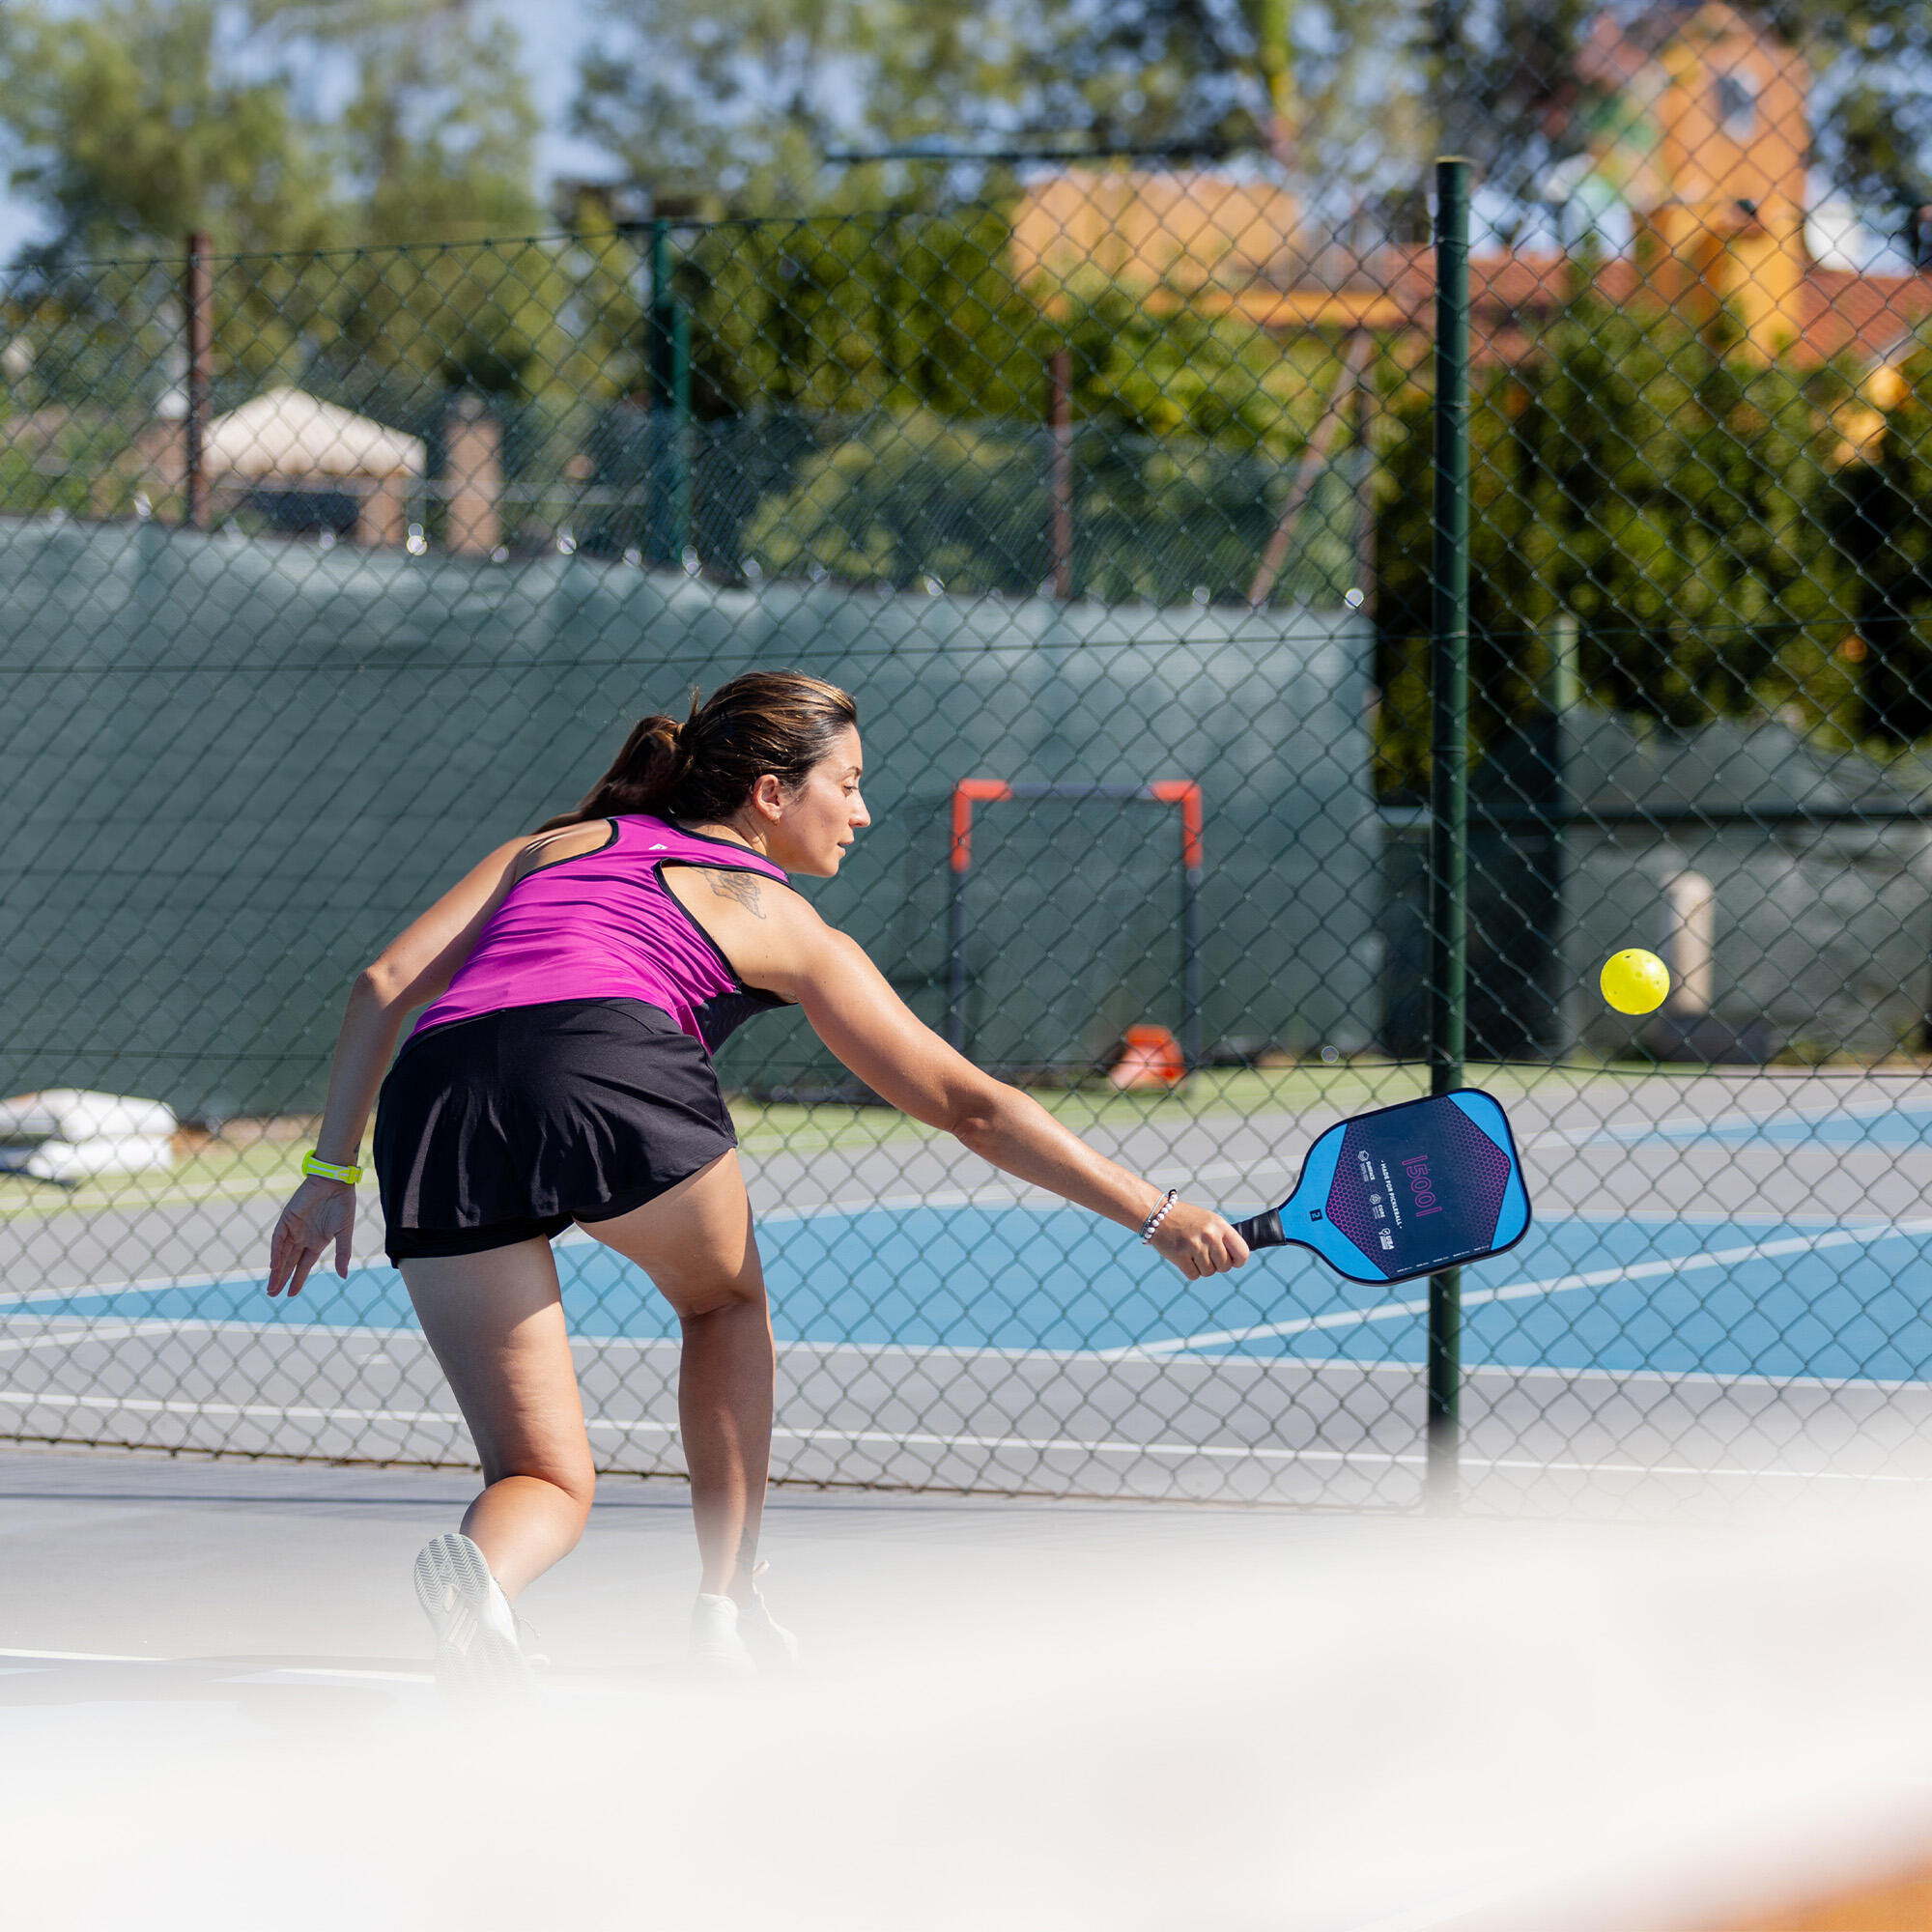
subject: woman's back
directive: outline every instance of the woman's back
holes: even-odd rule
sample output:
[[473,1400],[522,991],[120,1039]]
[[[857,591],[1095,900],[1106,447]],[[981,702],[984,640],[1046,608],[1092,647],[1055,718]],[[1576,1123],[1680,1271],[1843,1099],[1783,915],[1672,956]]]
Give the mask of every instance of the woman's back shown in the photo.
[[668,865],[748,873],[787,885],[785,871],[740,843],[684,830],[662,817],[629,813],[602,821],[607,837],[587,850],[539,863],[510,889],[444,992],[419,1018],[415,1032],[506,1009],[564,1000],[637,999],[660,1008],[684,1031],[713,1049],[750,1014],[781,1004],[776,996],[747,987],[722,951],[663,882],[662,868]]

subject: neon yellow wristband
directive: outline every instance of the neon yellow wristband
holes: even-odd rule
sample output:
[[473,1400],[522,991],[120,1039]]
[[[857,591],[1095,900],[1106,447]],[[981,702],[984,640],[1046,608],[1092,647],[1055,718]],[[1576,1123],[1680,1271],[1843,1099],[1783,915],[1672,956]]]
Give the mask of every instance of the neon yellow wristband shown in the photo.
[[301,1163],[301,1173],[305,1176],[324,1178],[354,1185],[361,1179],[363,1171],[359,1166],[335,1164],[322,1160],[316,1152],[312,1151],[305,1154]]

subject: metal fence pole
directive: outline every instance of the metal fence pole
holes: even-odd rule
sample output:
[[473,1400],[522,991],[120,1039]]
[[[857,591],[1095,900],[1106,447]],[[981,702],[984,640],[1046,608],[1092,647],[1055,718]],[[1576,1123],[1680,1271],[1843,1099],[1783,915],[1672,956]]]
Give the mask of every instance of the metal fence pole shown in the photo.
[[946,1039],[958,1052],[966,1051],[966,883],[971,865],[971,835],[974,799],[989,795],[985,785],[967,779],[954,784],[950,803],[947,1003]]
[[1071,406],[1072,370],[1070,351],[1063,346],[1049,355],[1047,414],[1050,440],[1050,551],[1053,595],[1064,602],[1073,595],[1073,492]]
[[668,494],[670,514],[670,546],[672,561],[688,563],[694,553],[691,316],[689,309],[671,294],[670,339],[671,348]]
[[682,547],[677,543],[676,449],[680,427],[676,409],[677,355],[671,277],[671,243],[669,220],[656,216],[649,223],[649,304],[646,321],[646,395],[650,412],[647,448],[650,456],[646,560],[661,567],[679,558]]
[[210,237],[198,230],[188,236],[183,286],[185,378],[184,523],[190,527],[204,526],[207,521],[206,461],[205,444],[211,403],[212,280]]
[[[1468,412],[1470,326],[1468,267],[1471,163],[1449,156],[1436,163],[1435,252],[1437,280],[1435,364],[1431,664],[1431,916],[1430,1050],[1432,1094],[1442,1094],[1463,1083],[1465,1045],[1466,976],[1469,476]],[[1427,1491],[1430,1508],[1447,1513],[1457,1508],[1459,1484],[1461,1348],[1461,1269],[1448,1268],[1430,1278],[1428,1353]]]

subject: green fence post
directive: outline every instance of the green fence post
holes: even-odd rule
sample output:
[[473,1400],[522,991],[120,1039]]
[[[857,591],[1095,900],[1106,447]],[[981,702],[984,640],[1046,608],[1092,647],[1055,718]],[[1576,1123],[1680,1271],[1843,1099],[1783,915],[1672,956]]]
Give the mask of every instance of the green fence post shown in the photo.
[[[1431,935],[1430,1033],[1431,1093],[1439,1095],[1463,1084],[1465,1046],[1466,969],[1469,481],[1469,220],[1471,163],[1458,156],[1436,161],[1435,254],[1437,278],[1435,365],[1431,681]],[[1459,1500],[1461,1342],[1461,1269],[1447,1268],[1430,1277],[1428,1351],[1427,1499],[1432,1510],[1453,1513]]]
[[671,562],[686,563],[694,551],[693,496],[691,318],[689,309],[672,295],[669,298],[671,305],[671,367],[669,427],[668,487]]
[[649,466],[646,559],[653,565],[667,565],[679,559],[677,491],[677,454],[680,427],[676,398],[678,367],[670,226],[665,217],[652,217],[649,226],[649,304],[646,327],[646,392],[650,414],[648,433]]

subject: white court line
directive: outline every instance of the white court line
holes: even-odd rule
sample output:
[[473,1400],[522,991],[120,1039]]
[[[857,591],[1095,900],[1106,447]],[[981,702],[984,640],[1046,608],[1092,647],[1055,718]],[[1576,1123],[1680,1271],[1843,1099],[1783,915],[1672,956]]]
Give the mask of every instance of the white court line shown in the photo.
[[0,1648],[0,1658],[43,1661],[122,1662],[153,1662],[160,1661],[151,1656],[143,1657],[129,1655],[86,1653],[58,1650],[10,1648]]
[[[197,1318],[150,1315],[126,1317],[124,1326],[112,1326],[102,1318],[76,1317],[72,1327],[45,1330],[33,1339],[19,1341],[0,1340],[0,1351],[17,1349],[82,1343],[99,1338],[119,1339],[135,1335],[202,1334],[239,1332],[256,1336],[311,1334],[335,1340],[424,1342],[422,1331],[417,1326],[385,1327],[373,1325],[314,1321],[250,1321],[240,1318]],[[0,1336],[5,1336],[21,1319],[0,1313]],[[597,1338],[572,1337],[579,1342]]]
[[[1429,1302],[1425,1298],[1244,1327],[1138,1343],[1109,1350],[1006,1349],[989,1345],[821,1344],[794,1340],[781,1346],[796,1352],[887,1351],[897,1349],[909,1354],[967,1358],[1122,1361],[1145,1357],[1162,1357],[1236,1343],[1354,1326],[1427,1313]],[[1804,1236],[1465,1293],[1462,1306],[1530,1299],[1576,1290],[1715,1269],[1755,1261],[1932,1233],[1932,1220],[1874,1223],[1855,1228],[1833,1226],[1817,1236]],[[419,1337],[415,1328],[155,1317],[137,1332],[242,1330],[260,1334],[318,1331],[334,1336],[402,1340]],[[208,1275],[143,1284],[128,1283],[77,1291],[34,1291],[14,1300],[89,1298],[135,1290],[213,1285],[239,1279],[233,1275]],[[663,1346],[672,1338],[578,1335],[577,1343],[604,1348]],[[838,1203],[798,1211],[801,1219],[851,1211]],[[97,1328],[71,1331],[76,1342],[104,1332]],[[921,1197],[928,1205],[957,1205],[949,1197]],[[1879,1386],[1860,1378],[1847,1378],[1850,1385]],[[1765,1378],[1780,1383],[1800,1378]]]
[[[1831,1377],[1661,1368],[1613,1369],[1472,1361],[1463,1363],[1464,1379],[1483,1378],[1603,1383],[1617,1387],[1655,1382],[1672,1390],[1680,1386],[1889,1393],[1932,1391],[1932,1379],[1857,1376]],[[1062,1366],[1132,1359],[1090,1350],[1056,1350],[938,1344],[779,1341],[779,1357],[799,1354],[820,1358],[852,1355],[868,1364],[919,1365],[936,1359],[1040,1360]],[[310,1335],[331,1341],[377,1340],[413,1344],[426,1355],[428,1347],[419,1329],[252,1322],[237,1320],[148,1319],[129,1320],[124,1330],[128,1336],[238,1332],[258,1340],[272,1336]],[[1427,1371],[1425,1362],[1395,1359],[1198,1353],[1189,1358],[1200,1363],[1243,1368],[1274,1378],[1286,1368],[1307,1373],[1420,1378]],[[579,1335],[570,1339],[581,1350],[675,1350],[678,1338]],[[120,1339],[124,1331],[79,1326],[47,1334],[23,1345],[0,1341],[0,1352],[11,1347],[71,1346],[99,1338]]]
[[[1023,1194],[1010,1188],[981,1187],[971,1189],[933,1191],[828,1202],[799,1208],[754,1209],[754,1221],[764,1225],[784,1225],[880,1210],[983,1206],[1041,1214],[1063,1210],[1068,1204],[1057,1199],[1039,1199],[1036,1189]],[[266,1276],[240,1265],[222,1272],[145,1276],[106,1282],[87,1282],[0,1293],[0,1308],[117,1294],[162,1293],[172,1290],[245,1284],[264,1280]],[[1223,1163],[1191,1171],[1195,1179],[1246,1177],[1259,1163]],[[554,1240],[557,1247],[596,1246],[596,1237],[581,1228],[571,1228]],[[384,1256],[373,1254],[354,1259],[352,1270],[388,1267]]]
[[27,1306],[49,1301],[131,1293],[159,1293],[171,1290],[218,1286],[256,1278],[235,1268],[219,1272],[143,1277],[98,1285],[90,1283],[0,1293],[0,1306]]
[[[907,1448],[969,1449],[1189,1458],[1224,1462],[1323,1463],[1346,1466],[1426,1467],[1427,1456],[1420,1452],[1265,1447],[1262,1446],[933,1433],[780,1427],[773,1430],[773,1440]],[[0,1404],[136,1413],[275,1420],[332,1420],[462,1426],[456,1412],[186,1402],[0,1390]],[[1767,1479],[1927,1485],[1932,1477],[1802,1467],[1607,1463],[1528,1458],[1490,1458],[1464,1453],[1461,1465],[1496,1471],[1682,1476],[1747,1480]],[[677,1437],[677,1425],[644,1419],[593,1418],[586,1423],[592,1433]]]
[[[0,1342],[0,1353],[12,1348],[80,1345],[102,1335],[114,1340],[135,1335],[239,1333],[253,1338],[313,1336],[335,1344],[355,1340],[412,1343],[427,1348],[420,1328],[211,1318],[130,1317],[124,1329],[86,1324],[49,1332],[23,1343]],[[931,1358],[1038,1360],[1061,1364],[1099,1358],[1094,1350],[929,1343],[821,1343],[799,1339],[779,1341],[779,1351],[822,1357],[851,1352],[877,1358],[895,1354],[914,1362]],[[569,1341],[579,1349],[675,1349],[682,1346],[675,1335],[636,1336],[573,1333]],[[8,1317],[0,1314],[0,1335],[5,1335]]]
[[[216,1683],[252,1684],[291,1678],[327,1678],[406,1683],[433,1683],[433,1673],[314,1665],[282,1665],[265,1669],[239,1669],[235,1674],[212,1680]],[[180,1658],[0,1647],[0,1659],[58,1662],[161,1664],[184,1662],[201,1664],[210,1661],[203,1658]]]
[[[1462,1296],[1462,1306],[1540,1298],[1569,1291],[1727,1267],[1750,1262],[1932,1233],[1932,1219],[1830,1232],[1569,1275],[1470,1293]],[[1352,1326],[1429,1312],[1429,1300],[1425,1298],[1241,1328],[1160,1340],[1097,1353],[1099,1359],[1120,1360],[1144,1355],[1169,1355],[1203,1347]]]
[[46,1348],[65,1347],[91,1340],[116,1341],[146,1333],[166,1332],[175,1325],[162,1321],[132,1321],[86,1326],[70,1330],[52,1331],[33,1337],[0,1339],[0,1353],[15,1353]]
[[1925,1106],[1901,1108],[1895,1103],[1874,1103],[1868,1106],[1810,1112],[1782,1111],[1762,1115],[1732,1107],[1715,1117],[1686,1113],[1656,1121],[1601,1123],[1574,1130],[1545,1129],[1519,1142],[1524,1149],[1562,1146],[1622,1145],[1631,1141],[1696,1132],[1729,1133],[1742,1129],[1816,1126],[1835,1123],[1863,1124],[1904,1114],[1924,1114]]
[[[1014,1208],[1033,1212],[1048,1212],[1066,1205],[1057,1200],[1049,1203],[1022,1199],[1008,1191],[985,1188],[867,1198],[861,1201],[826,1203],[804,1208],[756,1210],[754,1220],[766,1224],[784,1224],[877,1210],[923,1207],[943,1208],[979,1205]],[[140,1293],[264,1281],[267,1275],[241,1265],[219,1272],[147,1276],[101,1283],[93,1281],[0,1293],[0,1307],[31,1305],[47,1301],[128,1293]],[[581,1228],[573,1228],[557,1237],[554,1246],[595,1245],[596,1237]],[[379,1253],[354,1258],[351,1270],[387,1268],[386,1259]]]

